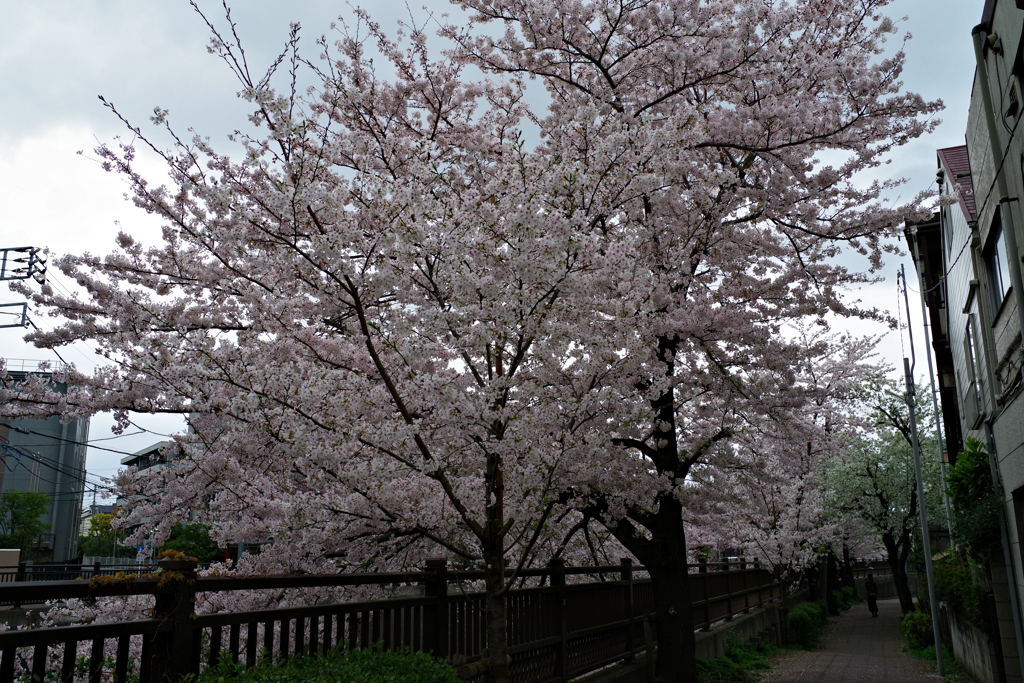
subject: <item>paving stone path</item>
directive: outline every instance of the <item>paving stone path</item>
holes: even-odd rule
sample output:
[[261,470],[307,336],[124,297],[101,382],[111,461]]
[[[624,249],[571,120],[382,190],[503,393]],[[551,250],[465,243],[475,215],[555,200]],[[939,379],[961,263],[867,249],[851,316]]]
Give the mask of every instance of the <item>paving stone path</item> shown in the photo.
[[872,618],[865,603],[858,604],[837,618],[831,620],[825,635],[824,644],[812,652],[798,652],[787,656],[764,678],[764,683],[934,683],[942,680],[936,675],[934,663],[916,659],[909,654],[901,652],[903,644],[899,629],[900,611],[898,600],[878,600],[879,618]]

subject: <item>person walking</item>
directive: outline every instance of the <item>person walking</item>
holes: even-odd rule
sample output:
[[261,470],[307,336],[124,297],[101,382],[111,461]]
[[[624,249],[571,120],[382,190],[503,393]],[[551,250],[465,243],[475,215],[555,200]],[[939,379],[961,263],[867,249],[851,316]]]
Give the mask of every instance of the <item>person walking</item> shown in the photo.
[[869,573],[867,579],[865,586],[866,590],[868,607],[872,617],[878,617],[878,608],[877,603],[878,591],[877,584],[874,582],[873,575]]

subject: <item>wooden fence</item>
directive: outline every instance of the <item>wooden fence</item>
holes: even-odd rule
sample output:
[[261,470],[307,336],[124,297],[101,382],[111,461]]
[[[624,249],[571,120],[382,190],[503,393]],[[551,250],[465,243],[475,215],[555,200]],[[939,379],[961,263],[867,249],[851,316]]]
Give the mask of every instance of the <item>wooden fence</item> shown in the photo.
[[[178,572],[176,579],[140,578],[128,581],[92,580],[0,584],[0,603],[143,595],[153,595],[153,619],[0,632],[0,683],[12,683],[17,675],[41,680],[105,680],[126,681],[130,670],[138,673],[140,683],[175,681],[227,655],[250,666],[260,658],[311,655],[336,647],[403,649],[430,652],[448,660],[465,662],[479,658],[485,646],[484,595],[458,590],[463,582],[481,581],[483,572],[452,570],[443,560],[429,561],[421,573],[194,577],[194,565],[178,560],[162,560],[164,572]],[[632,659],[644,647],[644,620],[654,613],[654,597],[650,581],[626,559],[619,566],[568,568],[561,564],[524,572],[525,577],[539,577],[542,585],[511,590],[507,596],[508,630],[514,683],[560,683],[616,661]],[[695,628],[705,628],[781,596],[781,587],[757,564],[734,563],[722,565],[701,563],[691,575]],[[196,593],[248,590],[406,584],[422,585],[419,595],[371,601],[195,615],[194,608]],[[598,581],[575,583],[566,576],[599,575]],[[89,655],[79,663],[78,647],[85,642]]]

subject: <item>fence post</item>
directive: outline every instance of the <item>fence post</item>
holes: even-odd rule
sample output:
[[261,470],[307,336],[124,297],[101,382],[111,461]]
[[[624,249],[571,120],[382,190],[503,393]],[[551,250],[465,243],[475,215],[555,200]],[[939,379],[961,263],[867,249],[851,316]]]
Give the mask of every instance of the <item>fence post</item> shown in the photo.
[[[26,560],[17,563],[17,574],[13,581],[29,581],[29,567],[32,566],[32,560]],[[18,600],[14,600],[14,609],[18,609],[22,608],[22,601]]]
[[747,564],[744,557],[740,556],[740,568],[742,573],[743,581],[744,606],[743,613],[749,613],[749,588]]
[[561,558],[554,558],[549,562],[551,582],[551,589],[554,593],[558,608],[554,618],[558,620],[555,624],[555,630],[559,638],[556,650],[555,669],[555,676],[560,681],[568,680],[568,657],[565,588],[565,560]]
[[763,594],[762,596],[763,583],[759,558],[754,558],[754,564],[755,574],[758,590],[758,599],[757,606],[760,607],[763,605]]
[[449,653],[448,595],[447,560],[443,558],[426,559],[426,570],[429,575],[425,582],[425,596],[437,598],[434,607],[428,607],[424,625],[425,633],[425,650],[432,651],[439,658],[447,660]]
[[702,557],[698,561],[698,572],[703,578],[703,607],[702,614],[703,614],[701,631],[711,631],[710,609],[709,588],[709,579],[708,574],[707,559]]
[[627,647],[628,653],[626,661],[632,663],[635,658],[635,605],[633,575],[633,562],[631,558],[621,558],[620,563],[621,567],[620,576],[620,580],[625,583],[626,599],[625,603],[628,611],[628,616]]
[[727,558],[725,567],[726,573],[725,580],[727,592],[727,608],[725,618],[724,616],[725,621],[733,621],[733,598],[734,592],[733,588],[734,578],[733,561]]
[[101,573],[101,564],[98,560],[94,563],[93,570],[93,577],[99,576]]
[[188,674],[199,672],[193,670],[194,658],[199,653],[193,653],[193,635],[196,569],[199,563],[193,558],[163,558],[159,564],[164,573],[172,577],[169,591],[155,595],[154,617],[170,623],[171,629],[155,634],[152,649],[151,680],[161,683],[176,682]]
[[645,616],[643,624],[644,628],[645,654],[645,681],[655,681],[657,649],[655,645],[654,629],[649,616]]

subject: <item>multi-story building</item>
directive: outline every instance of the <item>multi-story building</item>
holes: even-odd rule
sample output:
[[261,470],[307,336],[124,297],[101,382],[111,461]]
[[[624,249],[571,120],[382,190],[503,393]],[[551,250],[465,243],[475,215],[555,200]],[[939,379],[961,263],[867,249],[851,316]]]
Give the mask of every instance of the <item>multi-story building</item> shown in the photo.
[[177,448],[171,448],[173,441],[161,441],[155,443],[121,459],[122,466],[137,467],[140,471],[152,469],[155,473],[164,469],[179,456],[174,454]]
[[[89,422],[86,418],[64,422],[55,417],[47,420],[14,420],[5,425],[5,433],[0,433],[0,493],[11,491],[40,491],[50,499],[43,520],[48,529],[39,538],[37,552],[58,561],[69,560],[77,556],[78,534],[85,487],[85,459]],[[8,376],[15,382],[23,380],[30,375],[51,376],[49,372],[39,370],[38,364],[27,361],[7,361]],[[66,391],[66,385],[54,384],[56,391]]]
[[962,438],[972,437],[988,445],[992,469],[997,473],[1005,511],[1001,526],[1002,548],[990,561],[995,596],[999,639],[992,646],[1001,653],[1006,680],[1022,680],[1022,662],[1017,653],[1024,652],[1024,624],[1021,607],[1024,602],[1024,505],[1024,361],[1024,286],[1021,275],[1024,241],[1024,116],[1024,0],[986,0],[980,24],[972,31],[977,63],[970,103],[965,145],[938,151],[938,180],[940,192],[949,199],[932,220],[907,227],[908,242],[920,272],[927,303],[950,455],[953,460]]

